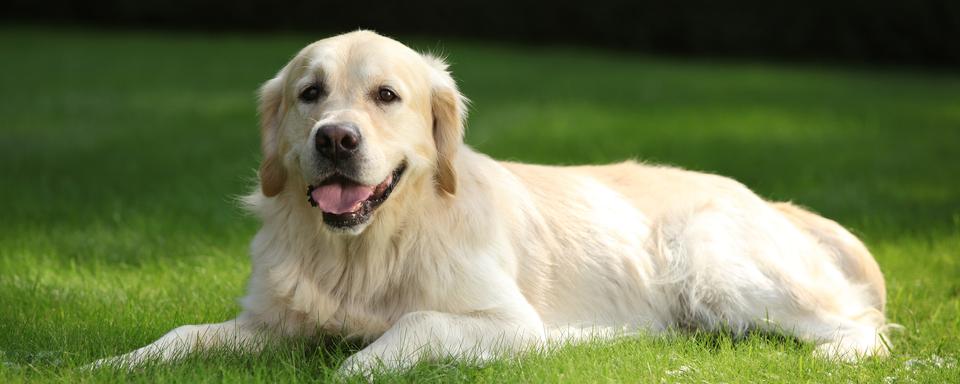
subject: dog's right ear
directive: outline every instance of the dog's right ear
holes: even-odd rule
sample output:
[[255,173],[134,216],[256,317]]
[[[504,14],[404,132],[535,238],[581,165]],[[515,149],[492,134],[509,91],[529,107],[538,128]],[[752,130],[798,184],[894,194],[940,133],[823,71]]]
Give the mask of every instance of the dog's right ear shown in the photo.
[[264,195],[268,197],[276,196],[283,190],[287,177],[286,170],[280,158],[280,122],[284,113],[283,94],[284,88],[283,71],[278,76],[268,81],[260,88],[258,112],[260,117],[261,135],[261,144],[263,159],[259,169],[259,176],[261,189]]

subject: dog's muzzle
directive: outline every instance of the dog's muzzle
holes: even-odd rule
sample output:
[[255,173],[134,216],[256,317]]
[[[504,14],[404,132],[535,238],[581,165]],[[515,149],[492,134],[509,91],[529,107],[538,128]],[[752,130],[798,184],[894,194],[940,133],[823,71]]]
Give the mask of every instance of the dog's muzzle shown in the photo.
[[401,163],[387,178],[377,185],[370,186],[361,184],[338,173],[325,179],[318,184],[308,186],[307,193],[307,200],[312,206],[320,209],[323,213],[323,219],[326,224],[338,228],[349,228],[363,223],[369,220],[374,211],[387,200],[399,181],[406,167],[405,163]]

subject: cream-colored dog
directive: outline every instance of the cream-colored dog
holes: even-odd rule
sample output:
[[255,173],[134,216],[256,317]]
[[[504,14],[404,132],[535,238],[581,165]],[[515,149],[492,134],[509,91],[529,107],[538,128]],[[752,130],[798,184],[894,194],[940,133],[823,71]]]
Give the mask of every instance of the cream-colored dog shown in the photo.
[[730,329],[739,334],[751,329],[780,331],[816,344],[819,355],[847,359],[888,353],[884,341],[885,284],[877,264],[858,239],[836,223],[789,204],[766,202],[736,181],[720,176],[631,162],[602,166],[554,167],[494,161],[462,144],[466,104],[442,61],[371,32],[359,31],[321,40],[302,49],[261,91],[262,161],[259,187],[245,202],[264,221],[251,246],[253,269],[240,317],[226,323],[179,327],[143,349],[95,363],[135,365],[150,359],[169,360],[213,346],[257,350],[264,340],[284,335],[331,335],[371,342],[344,362],[340,371],[347,374],[406,368],[420,361],[449,357],[482,360],[560,341],[613,336],[634,332],[655,333],[673,328],[711,330]]

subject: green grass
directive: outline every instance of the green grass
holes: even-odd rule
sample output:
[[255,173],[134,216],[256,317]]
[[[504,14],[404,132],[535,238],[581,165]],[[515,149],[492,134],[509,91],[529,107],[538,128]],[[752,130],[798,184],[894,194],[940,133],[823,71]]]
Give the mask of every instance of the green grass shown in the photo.
[[[720,61],[682,61],[577,49],[515,47],[430,40],[417,45],[426,49],[442,46],[465,93],[474,101],[467,142],[498,158],[547,163],[609,162],[632,157],[734,176],[767,198],[797,201],[839,221],[864,238],[885,271],[889,289],[889,318],[907,328],[892,338],[896,348],[891,358],[848,365],[813,359],[810,346],[767,334],[734,341],[724,335],[675,334],[663,337],[638,337],[574,347],[478,367],[451,362],[421,365],[405,375],[380,377],[385,381],[578,382],[957,382],[960,378],[960,150],[960,75],[904,71]],[[288,341],[255,356],[213,352],[178,364],[148,367],[132,373],[78,371],[82,364],[144,345],[178,325],[223,321],[236,315],[249,267],[246,247],[258,224],[239,209],[234,198],[249,189],[259,155],[253,91],[313,36],[206,36],[7,27],[0,29],[0,237],[0,382],[40,381],[265,382],[323,381],[352,348],[340,345],[317,347],[304,340]]]

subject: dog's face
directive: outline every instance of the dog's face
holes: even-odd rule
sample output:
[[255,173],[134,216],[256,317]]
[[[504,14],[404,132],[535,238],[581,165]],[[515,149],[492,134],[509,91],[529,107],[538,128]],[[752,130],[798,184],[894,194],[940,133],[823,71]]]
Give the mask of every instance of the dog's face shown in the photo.
[[305,208],[315,207],[330,230],[358,235],[375,216],[377,209],[386,204],[392,193],[403,191],[403,184],[427,178],[438,187],[430,189],[429,193],[454,194],[456,189],[456,176],[451,162],[463,135],[464,101],[443,62],[431,56],[422,55],[399,43],[371,32],[359,31],[322,40],[306,47],[272,79],[262,86],[260,109],[264,158],[260,170],[261,189],[265,196],[272,197],[285,193],[308,194],[302,203]]

